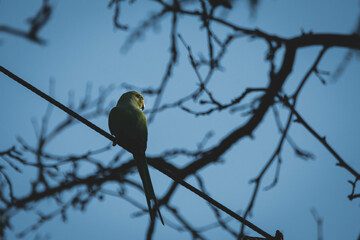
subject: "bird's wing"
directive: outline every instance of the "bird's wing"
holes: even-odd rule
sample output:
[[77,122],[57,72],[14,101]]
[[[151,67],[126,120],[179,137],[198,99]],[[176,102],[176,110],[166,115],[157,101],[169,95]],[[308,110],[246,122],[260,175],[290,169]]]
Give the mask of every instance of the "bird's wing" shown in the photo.
[[109,115],[109,127],[110,131],[122,144],[126,149],[132,153],[137,152],[145,152],[147,145],[147,123],[146,118],[142,111],[138,109],[130,107],[122,106],[117,106],[112,109]]

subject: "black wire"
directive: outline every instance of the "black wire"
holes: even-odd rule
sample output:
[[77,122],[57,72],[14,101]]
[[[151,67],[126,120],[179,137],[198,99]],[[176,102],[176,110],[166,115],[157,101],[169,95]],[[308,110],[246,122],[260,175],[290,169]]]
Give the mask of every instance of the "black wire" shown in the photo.
[[[194,193],[229,215],[263,236],[267,239],[274,240],[275,238],[269,234],[247,220],[243,218],[231,210],[196,188],[186,182],[177,176],[167,169],[162,166],[158,165],[154,161],[153,166],[158,170],[172,179],[176,182]],[[67,107],[33,86],[24,80],[14,74],[8,70],[1,66],[0,67],[0,71],[9,77],[30,90],[41,97],[59,108],[64,111],[71,116],[83,123],[97,132],[107,138],[111,141],[116,143],[122,147],[113,136],[78,114]]]

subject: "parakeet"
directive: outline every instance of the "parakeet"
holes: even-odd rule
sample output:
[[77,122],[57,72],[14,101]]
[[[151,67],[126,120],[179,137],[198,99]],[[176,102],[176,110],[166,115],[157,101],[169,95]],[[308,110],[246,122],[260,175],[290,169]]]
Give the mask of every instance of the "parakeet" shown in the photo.
[[[132,153],[138,169],[143,185],[143,186],[151,219],[153,222],[157,211],[162,224],[164,224],[158,205],[152,184],[149,172],[145,153],[147,146],[147,138],[148,136],[146,115],[140,110],[144,110],[145,106],[143,96],[139,93],[135,91],[130,91],[123,94],[118,101],[116,106],[110,111],[108,122],[110,131],[124,148],[128,151]],[[150,204],[152,199],[154,206]]]

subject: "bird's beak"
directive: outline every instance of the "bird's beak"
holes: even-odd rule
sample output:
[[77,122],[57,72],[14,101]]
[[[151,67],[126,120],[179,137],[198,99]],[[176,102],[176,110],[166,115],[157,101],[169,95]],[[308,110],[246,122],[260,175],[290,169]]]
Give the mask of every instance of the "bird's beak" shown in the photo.
[[145,108],[145,104],[143,99],[142,104],[142,105],[141,109],[144,110]]

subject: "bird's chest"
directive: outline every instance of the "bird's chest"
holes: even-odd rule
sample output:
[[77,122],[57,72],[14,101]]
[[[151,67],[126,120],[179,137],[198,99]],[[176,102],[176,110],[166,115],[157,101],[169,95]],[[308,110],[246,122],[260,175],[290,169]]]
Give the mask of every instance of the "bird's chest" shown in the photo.
[[142,112],[136,109],[131,109],[116,107],[110,113],[110,117],[111,121],[109,122],[109,126],[112,133],[117,138],[126,145],[132,148],[142,149],[146,150],[147,134],[147,130],[146,117],[145,119],[145,123],[142,117]]

